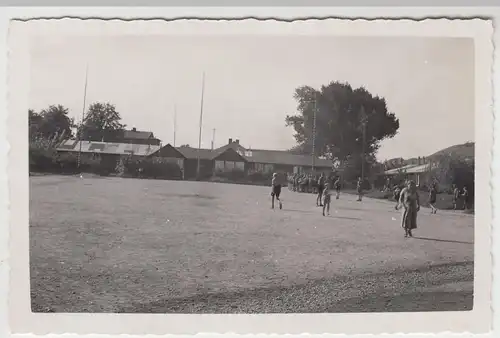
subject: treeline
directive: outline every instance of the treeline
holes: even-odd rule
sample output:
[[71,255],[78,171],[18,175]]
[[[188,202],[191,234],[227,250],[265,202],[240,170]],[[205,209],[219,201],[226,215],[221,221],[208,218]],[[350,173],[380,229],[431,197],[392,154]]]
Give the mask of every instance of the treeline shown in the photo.
[[[123,131],[127,125],[122,123],[122,118],[115,106],[109,103],[96,102],[89,105],[89,109],[85,112],[83,120],[76,124],[74,118],[69,118],[69,109],[61,105],[51,105],[47,108],[37,112],[32,109],[29,110],[29,137],[31,142],[38,142],[43,146],[50,146],[61,140],[76,137],[85,140],[100,134]],[[36,143],[32,146],[38,146]]]

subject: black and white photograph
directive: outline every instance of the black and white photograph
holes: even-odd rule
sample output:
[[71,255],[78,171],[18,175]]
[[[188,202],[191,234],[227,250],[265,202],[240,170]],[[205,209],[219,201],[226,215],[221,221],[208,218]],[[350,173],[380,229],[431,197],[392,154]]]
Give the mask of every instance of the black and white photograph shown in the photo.
[[[478,107],[488,107],[489,102],[478,102],[478,61],[478,41],[473,36],[417,34],[210,34],[203,31],[203,22],[196,23],[199,34],[109,34],[33,33],[28,45],[27,97],[19,124],[24,123],[24,142],[18,156],[26,158],[26,224],[12,226],[26,228],[29,251],[29,310],[34,314],[239,314],[465,313],[486,308],[476,299],[477,251],[489,256],[489,225],[476,222],[489,196],[487,176],[478,181],[478,170],[489,175],[490,129],[478,136]],[[483,226],[482,244],[478,247],[478,226]],[[478,292],[488,292],[488,284]]]

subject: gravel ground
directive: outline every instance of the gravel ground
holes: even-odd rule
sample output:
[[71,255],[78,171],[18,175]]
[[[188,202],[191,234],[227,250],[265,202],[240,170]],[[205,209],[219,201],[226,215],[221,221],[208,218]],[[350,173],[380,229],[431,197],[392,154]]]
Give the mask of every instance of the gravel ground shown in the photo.
[[152,312],[215,313],[412,311],[467,310],[472,309],[473,259],[473,216],[445,211],[432,216],[423,208],[419,216],[419,228],[412,239],[404,239],[399,223],[399,214],[388,201],[367,199],[361,203],[355,202],[355,196],[345,194],[332,202],[332,217],[322,217],[314,196],[283,191],[284,210],[270,210],[269,188],[211,183],[121,179],[115,178],[41,176],[30,178],[30,258],[32,310],[36,312]]

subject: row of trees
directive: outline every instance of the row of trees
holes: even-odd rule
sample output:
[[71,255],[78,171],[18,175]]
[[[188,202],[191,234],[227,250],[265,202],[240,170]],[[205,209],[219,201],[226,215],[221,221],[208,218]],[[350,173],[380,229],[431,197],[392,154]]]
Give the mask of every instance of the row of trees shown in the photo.
[[69,117],[69,109],[61,105],[51,105],[47,108],[37,112],[31,109],[29,111],[29,136],[31,141],[50,140],[77,137],[83,139],[88,139],[90,135],[103,134],[111,131],[122,131],[126,126],[121,123],[121,116],[113,104],[97,102],[91,104],[86,112],[82,123],[76,124],[74,118]]

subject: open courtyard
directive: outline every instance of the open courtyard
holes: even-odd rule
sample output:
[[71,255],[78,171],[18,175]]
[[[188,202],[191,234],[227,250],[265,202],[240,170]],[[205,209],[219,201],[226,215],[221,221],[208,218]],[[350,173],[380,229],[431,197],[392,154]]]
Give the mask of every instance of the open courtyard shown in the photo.
[[433,216],[424,207],[420,212],[414,238],[405,239],[400,224],[400,214],[389,201],[370,199],[356,202],[356,196],[344,194],[337,201],[333,195],[331,217],[322,217],[320,208],[315,206],[315,196],[283,190],[283,210],[270,208],[270,188],[217,183],[64,176],[39,176],[30,178],[30,261],[32,309],[38,312],[238,313],[303,312],[427,311],[471,310],[473,297],[473,281],[474,217],[460,212],[440,212]]

